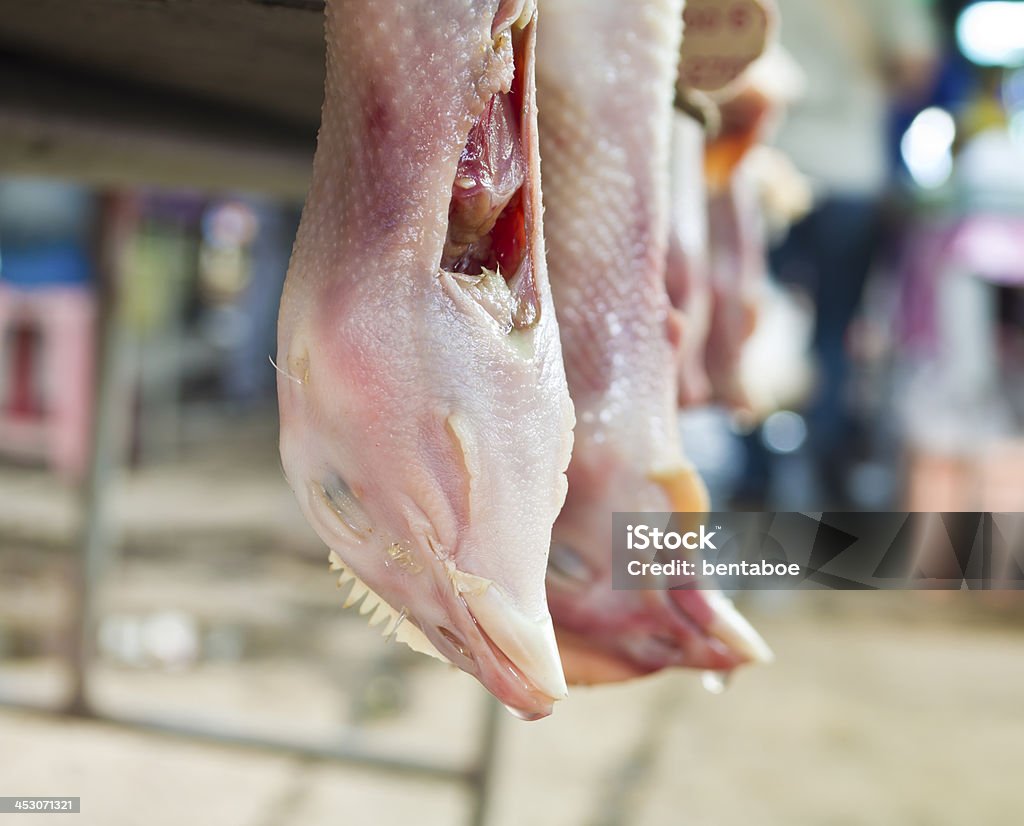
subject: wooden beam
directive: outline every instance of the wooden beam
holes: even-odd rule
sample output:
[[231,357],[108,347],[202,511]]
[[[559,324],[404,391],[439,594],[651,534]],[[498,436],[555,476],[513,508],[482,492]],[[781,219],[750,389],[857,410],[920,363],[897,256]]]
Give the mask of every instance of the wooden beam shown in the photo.
[[32,0],[0,0],[0,174],[21,173],[69,177],[102,185],[154,184],[212,190],[247,189],[301,199],[307,186],[323,88],[322,0]]
[[67,177],[103,186],[148,184],[208,190],[250,190],[299,199],[305,196],[315,142],[315,127],[303,128],[261,114],[147,89],[127,82],[92,76],[0,54],[0,174],[34,174]]
[[248,109],[299,125],[314,126],[318,123],[324,77],[323,2],[317,0],[59,0],[0,0],[0,48],[52,63],[128,81],[157,90],[171,91],[235,108]]

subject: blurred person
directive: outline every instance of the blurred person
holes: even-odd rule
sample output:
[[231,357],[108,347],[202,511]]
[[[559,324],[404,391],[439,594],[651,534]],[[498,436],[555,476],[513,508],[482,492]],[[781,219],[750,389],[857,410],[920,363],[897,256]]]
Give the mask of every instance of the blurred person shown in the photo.
[[820,369],[817,389],[808,411],[809,446],[823,490],[818,495],[832,505],[843,500],[844,455],[852,434],[852,420],[845,397],[851,371],[846,336],[857,313],[878,240],[883,199],[892,174],[886,134],[892,105],[921,96],[929,89],[937,61],[937,42],[935,24],[925,0],[779,0],[783,18],[781,41],[801,66],[808,79],[804,98],[792,106],[775,142],[810,180],[815,192],[815,207],[772,253],[772,268],[781,281],[806,287],[814,302],[817,315],[812,345]]

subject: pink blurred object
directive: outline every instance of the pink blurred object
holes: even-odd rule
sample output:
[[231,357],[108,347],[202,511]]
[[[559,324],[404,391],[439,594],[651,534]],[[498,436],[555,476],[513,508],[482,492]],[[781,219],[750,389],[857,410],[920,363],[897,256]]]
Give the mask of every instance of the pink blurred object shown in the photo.
[[1024,286],[1024,216],[998,213],[978,213],[955,219],[946,218],[922,223],[914,229],[906,243],[903,270],[905,274],[901,304],[901,328],[903,344],[918,354],[934,354],[938,339],[936,302],[938,292],[946,278],[974,277],[995,285]]
[[965,270],[992,283],[1011,286],[1024,286],[1024,217],[1013,215],[994,215],[981,214],[971,216],[959,222],[952,231],[947,248],[947,255]]
[[43,459],[62,476],[70,480],[81,479],[88,461],[90,417],[93,388],[96,307],[94,295],[85,288],[68,287],[22,290],[0,283],[0,452],[18,458]]

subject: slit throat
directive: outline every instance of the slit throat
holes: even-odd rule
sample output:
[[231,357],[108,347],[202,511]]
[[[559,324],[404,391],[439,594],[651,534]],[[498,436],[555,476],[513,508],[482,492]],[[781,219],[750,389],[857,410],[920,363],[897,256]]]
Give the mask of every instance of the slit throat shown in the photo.
[[514,307],[512,323],[515,328],[531,327],[539,316],[534,286],[532,254],[529,242],[533,218],[530,206],[531,173],[529,151],[532,112],[531,84],[534,24],[532,19],[523,29],[515,25],[495,36],[495,49],[504,51],[499,44],[503,38],[511,38],[512,79],[508,89],[496,93],[488,100],[471,129],[459,160],[448,211],[448,223],[441,268],[450,273],[472,277],[499,274],[512,294]]

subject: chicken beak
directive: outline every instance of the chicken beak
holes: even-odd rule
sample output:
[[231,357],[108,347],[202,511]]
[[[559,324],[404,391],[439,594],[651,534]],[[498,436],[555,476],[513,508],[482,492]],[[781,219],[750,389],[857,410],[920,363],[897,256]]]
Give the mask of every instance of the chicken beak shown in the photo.
[[539,620],[526,616],[509,600],[493,582],[461,572],[456,572],[459,591],[477,624],[493,645],[503,653],[517,670],[539,691],[554,700],[563,699],[569,695],[550,615],[546,613]]
[[702,591],[713,612],[711,622],[708,628],[708,633],[728,648],[750,662],[760,664],[768,664],[774,660],[774,654],[766,642],[750,623],[735,607],[730,599],[717,590]]
[[[772,662],[774,658],[773,651],[745,617],[736,609],[731,600],[718,590],[707,589],[702,591],[675,592],[676,600],[686,609],[687,595],[704,603],[699,613],[710,612],[710,618],[705,627],[707,633],[745,661],[762,664]],[[662,487],[676,512],[688,514],[684,521],[696,526],[709,510],[709,499],[707,490],[695,469],[688,467],[680,467],[651,475],[651,479]]]

